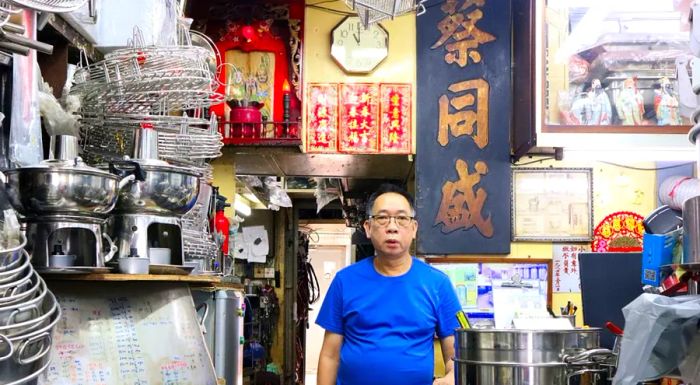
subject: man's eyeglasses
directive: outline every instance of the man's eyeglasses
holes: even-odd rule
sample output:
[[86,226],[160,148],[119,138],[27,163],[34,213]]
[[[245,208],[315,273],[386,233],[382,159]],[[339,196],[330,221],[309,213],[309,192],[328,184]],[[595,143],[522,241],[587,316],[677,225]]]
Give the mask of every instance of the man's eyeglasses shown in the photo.
[[393,218],[399,226],[404,227],[408,227],[410,223],[414,220],[414,217],[403,215],[392,216],[386,215],[374,215],[369,217],[371,219],[380,226],[387,226],[392,218]]

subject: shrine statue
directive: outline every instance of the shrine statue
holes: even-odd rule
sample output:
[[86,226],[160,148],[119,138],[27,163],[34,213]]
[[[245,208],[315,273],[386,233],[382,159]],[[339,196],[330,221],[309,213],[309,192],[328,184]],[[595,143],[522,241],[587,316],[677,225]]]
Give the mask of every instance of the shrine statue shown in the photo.
[[611,104],[607,94],[603,88],[599,79],[594,79],[592,82],[590,94],[589,98],[590,102],[591,115],[589,125],[611,125],[612,109]]
[[660,89],[655,90],[654,105],[658,125],[681,125],[682,123],[679,108],[679,103],[677,98],[672,93],[672,86],[668,78],[664,77],[660,79]]
[[625,79],[622,89],[615,99],[615,107],[623,125],[639,125],[643,124],[644,104],[643,96],[637,88],[636,77]]

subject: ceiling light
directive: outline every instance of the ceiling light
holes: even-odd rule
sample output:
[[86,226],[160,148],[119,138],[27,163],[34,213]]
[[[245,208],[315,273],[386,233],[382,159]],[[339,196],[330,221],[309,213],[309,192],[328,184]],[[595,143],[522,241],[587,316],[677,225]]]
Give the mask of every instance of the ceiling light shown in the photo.
[[236,194],[234,198],[234,202],[233,206],[235,211],[244,216],[250,216],[252,212],[252,211],[251,207],[247,204],[245,198],[244,199],[242,195]]

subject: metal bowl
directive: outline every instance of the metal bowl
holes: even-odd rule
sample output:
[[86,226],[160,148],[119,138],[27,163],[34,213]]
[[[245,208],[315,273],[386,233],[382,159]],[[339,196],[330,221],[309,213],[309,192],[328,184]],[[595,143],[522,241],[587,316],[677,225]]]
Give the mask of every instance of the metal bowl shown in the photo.
[[188,169],[165,164],[144,162],[139,165],[145,173],[145,180],[135,182],[120,191],[119,196],[114,212],[118,214],[149,214],[169,216],[181,216],[190,211],[196,202],[199,190],[199,174]]
[[74,161],[46,161],[36,166],[13,169],[4,172],[6,179],[6,190],[13,206],[21,214],[27,217],[41,217],[48,215],[106,216],[113,208],[116,202],[118,190],[121,184],[120,178],[98,169],[86,166],[78,158]]

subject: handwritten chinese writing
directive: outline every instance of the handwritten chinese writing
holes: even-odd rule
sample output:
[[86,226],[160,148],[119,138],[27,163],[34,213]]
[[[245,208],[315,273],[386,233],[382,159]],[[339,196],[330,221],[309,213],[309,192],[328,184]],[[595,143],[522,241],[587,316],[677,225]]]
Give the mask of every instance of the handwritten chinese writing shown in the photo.
[[553,267],[554,271],[553,280],[553,288],[554,292],[580,292],[580,281],[578,261],[578,254],[586,250],[583,246],[573,245],[555,245],[553,248]]
[[312,152],[335,152],[337,149],[337,138],[338,96],[337,85],[325,84],[313,84],[309,86],[309,96],[307,140],[307,151]]
[[[439,99],[439,126],[437,139],[440,145],[444,147],[449,143],[449,133],[456,137],[466,135],[470,136],[481,150],[489,144],[489,126],[488,122],[489,102],[489,83],[483,79],[474,79],[451,84],[448,89],[451,93],[461,93],[451,98],[443,94]],[[458,111],[450,114],[450,106]],[[465,108],[476,106],[475,110],[465,110]]]
[[465,67],[470,60],[474,63],[480,63],[482,58],[478,50],[479,46],[496,40],[494,36],[481,30],[476,26],[477,22],[483,18],[483,11],[477,7],[483,7],[486,0],[467,0],[458,8],[459,1],[455,0],[448,0],[441,6],[441,10],[447,15],[436,25],[442,36],[430,47],[433,49],[438,48],[450,40],[454,41],[445,45],[447,52],[445,56],[445,61],[449,64],[457,63],[460,67]]
[[377,116],[379,99],[378,101],[379,88],[377,84],[363,83],[341,84],[341,125],[340,151],[347,152],[378,152],[378,121]]
[[381,112],[381,141],[380,139],[381,152],[386,153],[410,153],[411,149],[411,118],[410,114],[411,104],[411,86],[407,84],[382,84],[380,87],[381,100],[380,104]]
[[456,168],[459,179],[455,182],[447,181],[442,188],[442,201],[434,225],[442,224],[442,233],[448,233],[460,229],[467,230],[474,226],[484,237],[492,237],[494,232],[490,214],[487,218],[483,217],[482,210],[488,195],[485,189],[476,186],[480,183],[482,177],[488,173],[488,165],[482,161],[477,161],[474,166],[475,173],[469,173],[468,165],[466,161],[459,159],[456,162]]

